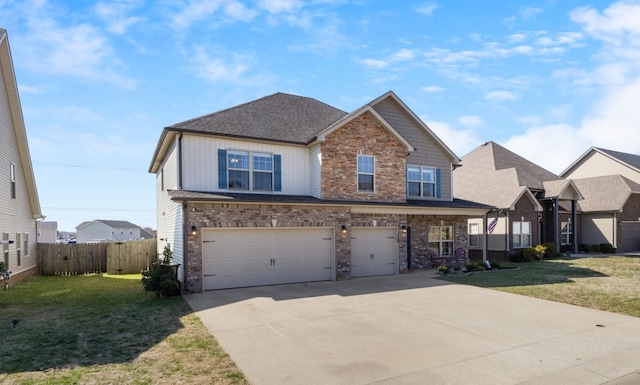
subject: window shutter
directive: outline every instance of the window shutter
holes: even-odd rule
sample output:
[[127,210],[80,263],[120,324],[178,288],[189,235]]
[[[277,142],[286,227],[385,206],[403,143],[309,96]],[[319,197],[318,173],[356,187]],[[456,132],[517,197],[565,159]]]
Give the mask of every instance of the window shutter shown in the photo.
[[274,154],[273,159],[274,157],[274,191],[278,192],[282,191],[281,180],[281,155],[277,154]]
[[436,198],[441,198],[441,174],[440,169],[436,169]]
[[224,149],[218,149],[218,171],[219,189],[227,189],[227,151]]

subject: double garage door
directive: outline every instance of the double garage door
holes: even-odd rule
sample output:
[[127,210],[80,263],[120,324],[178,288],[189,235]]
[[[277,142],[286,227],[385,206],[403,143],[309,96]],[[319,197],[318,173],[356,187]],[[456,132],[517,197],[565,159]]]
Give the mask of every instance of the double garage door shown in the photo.
[[[228,228],[226,229],[203,229],[203,284],[204,290],[332,280],[334,268],[334,228]],[[397,273],[397,228],[352,228],[350,232],[351,240],[351,277],[393,274]]]

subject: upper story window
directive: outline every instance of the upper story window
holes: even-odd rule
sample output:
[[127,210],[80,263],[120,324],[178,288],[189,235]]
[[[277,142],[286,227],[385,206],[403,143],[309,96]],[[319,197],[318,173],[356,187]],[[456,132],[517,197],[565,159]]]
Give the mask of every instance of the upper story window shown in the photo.
[[233,190],[257,191],[264,192],[281,191],[281,156],[276,154],[234,150],[227,150],[219,149],[218,154],[219,170],[218,168],[219,188]]
[[358,155],[357,160],[358,182],[358,192],[374,192],[375,160],[373,156]]
[[513,248],[520,248],[531,247],[531,222],[523,222],[513,221]]
[[407,195],[410,197],[427,197],[432,198],[437,197],[436,180],[436,169],[431,167],[411,166],[407,166]]
[[10,165],[10,172],[11,192],[11,197],[12,199],[16,199],[16,166],[13,162]]

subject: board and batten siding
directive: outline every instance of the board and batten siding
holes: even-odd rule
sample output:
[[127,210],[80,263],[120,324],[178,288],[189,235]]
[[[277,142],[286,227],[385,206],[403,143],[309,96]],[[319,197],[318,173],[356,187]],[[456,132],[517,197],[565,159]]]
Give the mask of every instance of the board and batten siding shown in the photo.
[[391,98],[386,98],[378,103],[373,107],[392,127],[410,143],[413,145],[416,151],[410,153],[406,160],[406,165],[425,166],[440,169],[440,182],[441,200],[452,200],[452,170],[451,157],[425,129],[421,126],[408,114],[404,108]]
[[178,161],[177,136],[167,152],[163,161],[156,174],[157,212],[157,235],[158,239],[157,246],[157,251],[160,256],[167,244],[173,252],[173,263],[181,264],[178,274],[179,279],[183,282],[183,268],[184,264],[183,251],[183,218],[182,205],[178,202],[171,201],[167,191],[178,189]]
[[317,144],[310,148],[310,195],[319,199],[323,198],[322,197],[321,185],[322,171],[321,173],[322,165],[322,155],[321,144]]
[[[19,236],[21,242],[20,249],[21,257],[19,266],[17,257],[18,243],[8,244],[9,256],[9,269],[14,274],[31,269],[37,265],[36,252],[37,235],[36,230],[36,222],[31,206],[27,188],[27,183],[18,148],[18,144],[9,104],[8,92],[0,70],[0,240],[4,232],[8,233],[9,239],[15,242]],[[11,164],[15,164],[16,198],[11,198],[11,181],[10,176]],[[26,251],[24,247],[24,234],[28,234],[28,245]],[[4,260],[4,249],[0,244],[0,260]]]
[[582,160],[581,164],[568,172],[563,176],[568,179],[578,179],[602,176],[615,175],[619,174],[637,183],[640,183],[640,173],[623,164],[604,155],[598,152],[591,152],[593,153]]
[[236,140],[224,138],[211,137],[185,134],[182,139],[182,186],[183,190],[212,192],[219,191],[228,191],[219,189],[218,180],[218,149],[236,150],[269,153],[281,155],[282,177],[282,191],[278,194],[293,195],[310,195],[309,178],[310,160],[309,149],[302,146]]

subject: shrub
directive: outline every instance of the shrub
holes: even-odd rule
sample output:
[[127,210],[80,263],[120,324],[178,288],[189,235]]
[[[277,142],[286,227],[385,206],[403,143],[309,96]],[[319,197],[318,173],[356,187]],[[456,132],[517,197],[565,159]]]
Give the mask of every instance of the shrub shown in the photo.
[[601,252],[600,247],[600,245],[596,244],[589,246],[589,251],[593,253],[599,253]]
[[468,271],[485,271],[486,269],[487,268],[483,265],[477,262],[472,262],[466,265],[467,272]]
[[509,260],[516,263],[523,262],[524,260],[523,252],[521,251],[519,251],[514,253],[509,256]]
[[502,268],[502,265],[497,262],[490,262],[490,264],[492,267],[492,269],[498,269]]
[[609,243],[602,243],[599,245],[600,251],[600,252],[608,254],[615,253],[615,248]]
[[547,254],[547,247],[539,244],[534,247],[535,253],[535,260],[542,260],[544,259],[546,254]]
[[530,262],[536,260],[538,257],[538,251],[534,248],[528,247],[530,248],[525,248],[522,252],[524,262]]
[[572,250],[572,245],[566,244],[565,245],[561,245],[560,250],[561,253],[565,253],[573,251]]
[[581,253],[587,253],[591,250],[590,249],[589,245],[585,244],[579,244],[578,251]]
[[546,242],[548,243],[544,243],[543,246],[546,247],[546,254],[549,256],[555,256],[556,253],[557,255],[557,248],[555,244],[556,243]]
[[179,295],[180,293],[180,285],[176,275],[176,270],[177,266],[171,264],[172,258],[172,252],[168,246],[166,245],[162,254],[162,258],[156,258],[152,263],[149,271],[144,273],[142,278],[142,282],[145,290],[155,292],[158,297],[165,297]]

